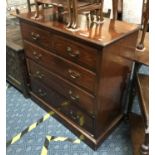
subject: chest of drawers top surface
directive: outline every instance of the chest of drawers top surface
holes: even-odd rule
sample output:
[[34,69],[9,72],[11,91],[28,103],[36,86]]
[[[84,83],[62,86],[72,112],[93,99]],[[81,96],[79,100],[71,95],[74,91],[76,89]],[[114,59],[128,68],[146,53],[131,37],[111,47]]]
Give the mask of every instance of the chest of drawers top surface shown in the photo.
[[43,11],[41,11],[41,13],[42,19],[36,20],[32,19],[33,15],[34,17],[35,12],[29,13],[24,13],[18,16],[19,18],[33,23],[33,24],[37,24],[44,27],[45,28],[59,32],[66,34],[68,34],[68,36],[72,36],[76,38],[79,38],[86,41],[102,46],[102,47],[107,45],[131,33],[133,33],[133,31],[138,31],[136,30],[140,28],[138,26],[134,24],[130,24],[125,22],[119,21],[114,20],[105,18],[103,24],[100,24],[92,23],[89,21],[87,19],[85,15],[79,15],[78,18],[78,30],[76,31],[72,31],[67,29],[66,26],[65,21],[66,23],[66,17],[64,16],[62,20],[64,21],[59,21],[59,20],[55,14],[53,9],[47,9]]

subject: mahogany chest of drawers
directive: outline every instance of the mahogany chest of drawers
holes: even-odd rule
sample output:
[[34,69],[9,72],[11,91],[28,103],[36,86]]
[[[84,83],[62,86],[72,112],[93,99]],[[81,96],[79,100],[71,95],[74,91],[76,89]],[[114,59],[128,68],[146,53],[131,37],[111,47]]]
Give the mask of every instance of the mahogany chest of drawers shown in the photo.
[[35,13],[23,14],[19,16],[21,28],[24,44],[30,81],[31,98],[36,101],[41,106],[48,110],[52,110],[56,113],[55,117],[62,123],[77,135],[90,146],[95,150],[101,143],[113,130],[119,123],[123,116],[123,101],[128,83],[132,65],[132,59],[135,53],[135,49],[138,32],[138,27],[134,25],[112,20],[106,19],[103,24],[99,25],[87,21],[85,16],[81,15],[79,17],[79,30],[73,32],[67,29],[64,23],[57,21],[52,15],[52,9],[42,11],[42,19],[38,20],[30,19]]

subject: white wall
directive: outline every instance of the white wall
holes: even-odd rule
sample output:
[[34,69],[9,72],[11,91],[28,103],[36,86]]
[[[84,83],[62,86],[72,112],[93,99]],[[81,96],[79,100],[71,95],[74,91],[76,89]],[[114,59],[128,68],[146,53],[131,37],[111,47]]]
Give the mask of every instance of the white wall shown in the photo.
[[25,4],[27,4],[27,0],[7,0],[7,6],[10,7],[17,6]]
[[[142,4],[143,0],[123,0],[123,20],[127,22],[139,24],[141,23],[141,18],[142,8]],[[17,7],[21,5],[25,5],[26,7],[27,1],[28,0],[7,0],[8,7],[13,7],[13,6]],[[112,0],[104,0],[104,12],[105,12],[109,11],[107,10],[112,8]],[[33,1],[35,0],[30,0]]]

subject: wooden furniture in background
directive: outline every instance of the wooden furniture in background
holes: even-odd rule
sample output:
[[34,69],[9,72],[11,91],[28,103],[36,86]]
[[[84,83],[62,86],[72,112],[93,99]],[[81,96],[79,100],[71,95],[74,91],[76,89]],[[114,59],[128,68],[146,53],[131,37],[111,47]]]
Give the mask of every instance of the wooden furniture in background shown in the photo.
[[142,51],[145,50],[144,47],[145,34],[146,34],[148,28],[149,14],[149,0],[147,0],[146,5],[146,7],[144,4],[144,7],[143,11],[144,9],[142,21],[143,30],[141,36],[142,34],[140,41],[138,42],[137,49],[138,50]]
[[58,119],[62,123],[77,135],[85,142],[94,149],[98,147],[106,137],[110,134],[123,118],[123,100],[128,83],[131,71],[138,32],[139,28],[135,25],[109,19],[105,18],[103,24],[89,23],[85,15],[80,15],[78,18],[80,22],[78,31],[73,32],[66,29],[66,24],[58,21],[56,16],[54,16],[54,10],[51,8],[40,12],[43,18],[39,20],[30,19],[35,13],[28,13],[19,15],[21,30],[23,38],[29,75],[30,81],[30,90],[31,98],[48,111],[52,109],[55,113],[54,117]]
[[[90,16],[91,22],[94,22],[99,23],[97,24],[103,23],[104,18],[103,17],[103,10],[104,0],[95,0],[91,1],[85,0],[68,0],[64,1],[56,0],[35,0],[36,8],[36,13],[34,17],[31,18],[38,20],[41,18],[42,18],[39,13],[39,5],[48,4],[46,5],[50,4],[57,7],[58,9],[58,15],[61,16],[63,15],[61,14],[68,14],[68,21],[67,28],[70,28],[70,30],[77,30],[78,28],[78,14],[80,14],[84,12],[89,12]],[[121,5],[120,1],[116,0],[112,0],[113,10],[113,18],[116,19],[117,17],[116,18],[118,11],[117,12],[118,7],[118,3],[119,1],[119,6]],[[96,16],[96,20],[94,21],[94,15]]]
[[103,6],[103,1],[95,1],[95,0],[91,2],[87,1],[69,0],[64,1],[56,0],[35,0],[36,8],[36,12],[35,19],[39,19],[42,17],[39,14],[39,5],[42,4],[52,4],[52,5],[57,7],[59,11],[58,10],[58,15],[61,16],[61,14],[67,13],[69,18],[67,26],[67,28],[70,28],[77,29],[77,19],[78,13],[80,13],[84,11],[90,11],[91,13],[91,17],[92,21],[94,19],[92,13],[92,12],[96,11],[97,19],[97,21],[103,21],[103,10],[101,6]]
[[140,102],[140,107],[142,114],[143,119],[145,126],[145,139],[144,137],[143,142],[141,146],[141,151],[143,155],[149,154],[149,77],[148,75],[138,74],[137,75],[137,82],[138,94]]
[[[131,78],[131,88],[129,96],[128,108],[127,112],[128,114],[131,110],[132,105],[135,94],[136,78],[137,72],[138,74],[139,69],[141,66],[142,65],[149,66],[149,34],[150,33],[146,32],[146,28],[148,23],[149,22],[144,22],[142,26],[143,28],[139,33],[137,43],[137,47],[138,47],[139,43],[142,43],[143,44],[143,48],[144,49],[140,50],[138,48],[136,48],[135,53],[135,55],[133,59],[135,63],[134,63],[132,71],[133,73],[130,78]],[[143,15],[149,14],[149,10],[148,6],[149,8],[148,2],[149,4],[149,0],[147,2],[147,3],[145,11],[145,14]],[[145,21],[145,17],[144,16],[144,21]]]
[[138,115],[133,113],[130,114],[131,134],[133,144],[134,154],[135,155],[148,155],[149,153],[149,77],[148,75],[138,74],[137,75],[136,79],[137,85],[137,87],[136,87],[138,94],[140,106],[141,111],[142,115]]
[[23,45],[20,30],[19,24],[20,23],[16,24],[17,20],[16,21],[12,19],[7,19],[6,34],[6,78],[9,83],[17,88],[22,92],[25,97],[28,97],[27,76],[28,77],[26,64]]
[[[130,116],[129,118],[131,126],[131,134],[134,152],[134,155],[146,154],[148,155],[149,153],[149,130],[148,132],[149,124],[149,77],[146,75],[142,75],[138,74],[139,68],[143,65],[149,66],[149,35],[147,31],[148,20],[149,16],[149,0],[148,0],[146,4],[146,8],[144,12],[143,28],[142,30],[139,34],[137,46],[135,53],[135,59],[134,57],[135,62],[133,68],[133,72],[131,80],[131,88],[129,96],[129,100],[128,115],[130,112]],[[138,94],[139,98],[140,107],[141,109],[142,115],[138,115],[133,113],[133,111],[131,114],[132,109],[132,105],[136,94]]]
[[[148,99],[149,93],[149,87],[148,76],[144,75],[146,76],[142,75],[148,80],[145,80],[145,84],[142,80],[143,80],[139,74],[137,78],[137,74],[141,65],[149,66],[149,54],[148,33],[146,33],[144,44],[145,50],[142,52],[138,50],[136,50],[135,55],[135,61],[133,69],[133,76],[131,84],[131,89],[129,95],[129,105],[128,109],[129,119],[131,126],[131,134],[134,152],[134,155],[140,155],[142,151],[140,149],[141,145],[144,144],[146,145],[145,149],[143,149],[143,151],[145,155],[147,151],[148,153],[148,140],[149,136],[148,129],[148,122],[144,121],[144,118],[146,121],[146,117],[148,121],[148,106],[145,107],[147,107],[147,117],[143,115],[138,115],[132,112],[131,114],[132,109],[132,105],[136,94],[141,91],[141,95],[139,95],[139,99],[141,109],[142,113],[144,111],[146,111],[143,105],[142,107],[141,105],[147,104],[146,105],[150,104],[149,103]],[[138,83],[138,87],[136,89],[136,87]],[[140,37],[142,36],[140,35],[139,35]],[[143,99],[144,97],[145,99],[145,100]],[[144,88],[145,86],[145,90]]]

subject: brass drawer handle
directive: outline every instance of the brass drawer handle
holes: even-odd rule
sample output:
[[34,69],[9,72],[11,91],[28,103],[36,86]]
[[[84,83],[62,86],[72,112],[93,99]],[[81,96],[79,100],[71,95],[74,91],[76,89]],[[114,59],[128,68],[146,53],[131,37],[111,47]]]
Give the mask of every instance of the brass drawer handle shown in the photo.
[[70,114],[72,118],[73,119],[78,122],[80,126],[83,126],[85,123],[85,119],[83,115],[79,115],[77,111],[77,113],[75,113],[71,110],[70,109]]
[[40,38],[40,35],[34,32],[31,32],[31,35],[32,39],[36,41],[37,40]]
[[80,53],[78,50],[74,52],[74,50],[73,52],[71,47],[67,47],[67,51],[69,55],[70,56],[74,58],[77,57],[79,57]]
[[40,59],[42,56],[42,54],[39,54],[35,51],[33,51],[33,54],[36,60],[37,58],[37,60]]
[[81,76],[79,72],[69,69],[68,72],[71,78],[76,79],[81,77],[79,76]]
[[38,89],[38,94],[39,92],[40,96],[44,97],[48,94],[41,89]]
[[73,93],[70,89],[69,92],[69,94],[71,99],[74,101],[79,101],[79,97],[80,99],[79,95],[73,95]]
[[75,114],[71,109],[69,112],[72,118],[73,119],[77,121],[79,121],[80,117],[80,116]]
[[43,75],[40,71],[36,71],[36,77],[40,79],[42,79],[44,77],[44,73]]

